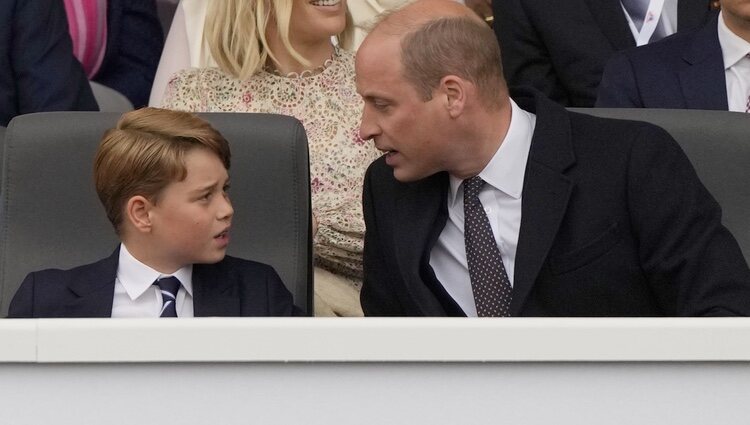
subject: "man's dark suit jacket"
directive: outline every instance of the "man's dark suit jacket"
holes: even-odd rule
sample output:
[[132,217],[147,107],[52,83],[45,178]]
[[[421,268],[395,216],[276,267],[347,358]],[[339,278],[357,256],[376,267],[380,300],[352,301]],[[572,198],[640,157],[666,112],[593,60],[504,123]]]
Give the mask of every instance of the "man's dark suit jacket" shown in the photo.
[[[561,2],[546,0],[494,0],[495,31],[501,46],[505,78],[511,86],[529,85],[536,88],[560,104],[567,106],[590,107],[594,105],[602,72],[608,59],[616,52],[636,45],[619,0],[568,0]],[[678,30],[696,27],[709,18],[709,0],[678,0]]]
[[7,126],[10,119],[17,115],[34,112],[62,110],[99,110],[80,64],[73,55],[63,2],[59,0],[5,0],[0,7],[0,126]]
[[108,0],[107,9],[107,44],[104,58],[101,67],[92,80],[114,89],[126,96],[136,108],[147,104],[155,74],[164,44],[164,37],[154,0]]
[[658,42],[618,53],[608,63],[603,74],[596,106],[601,107],[663,108],[684,109],[728,110],[724,63],[717,30],[718,15],[705,25],[697,29],[679,33]]
[[[194,313],[195,317],[214,316],[289,316],[298,314],[298,310],[294,307],[292,297],[273,268],[260,263],[227,256],[216,264],[194,264],[193,269],[193,293]],[[111,317],[119,254],[119,247],[111,256],[98,262],[68,270],[51,269],[30,273],[24,280],[10,304],[8,318],[52,318]]]
[[[533,97],[514,97],[521,107],[536,114],[536,126],[531,143],[522,196],[522,217],[516,256],[511,316],[717,316],[750,314],[750,271],[734,238],[722,224],[720,207],[706,190],[682,150],[665,131],[650,124],[598,118],[569,112],[537,92]],[[360,299],[366,316],[458,316],[465,315],[437,280],[428,260],[432,249],[447,220],[448,173],[442,172],[411,184],[396,181],[391,168],[380,158],[369,167],[365,179],[363,201],[366,230],[364,253],[364,282]]]

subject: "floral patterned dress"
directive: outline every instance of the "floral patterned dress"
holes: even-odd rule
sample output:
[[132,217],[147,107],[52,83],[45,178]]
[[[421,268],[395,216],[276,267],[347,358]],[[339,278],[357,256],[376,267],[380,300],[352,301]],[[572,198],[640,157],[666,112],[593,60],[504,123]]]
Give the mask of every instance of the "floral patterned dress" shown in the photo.
[[327,67],[317,74],[303,77],[283,77],[263,70],[244,82],[226,74],[217,68],[197,68],[180,71],[170,79],[162,107],[193,112],[252,112],[290,115],[300,120],[306,129],[309,145],[310,161],[312,208],[318,223],[318,231],[314,240],[315,265],[346,278],[357,290],[361,286],[364,227],[361,204],[362,183],[366,167],[381,154],[372,143],[360,139],[358,131],[364,103],[356,92],[353,53],[337,49]]

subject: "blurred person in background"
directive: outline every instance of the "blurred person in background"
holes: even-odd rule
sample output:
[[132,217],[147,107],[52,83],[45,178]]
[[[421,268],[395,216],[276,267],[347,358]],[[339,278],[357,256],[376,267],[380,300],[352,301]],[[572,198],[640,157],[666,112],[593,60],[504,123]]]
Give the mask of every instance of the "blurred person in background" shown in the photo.
[[0,126],[6,126],[14,116],[32,112],[74,110],[97,110],[98,108],[85,75],[73,54],[62,2],[58,0],[6,0],[1,3],[0,12]]
[[598,88],[606,62],[615,52],[657,41],[676,32],[699,26],[712,17],[710,0],[569,0],[556,7],[548,0],[494,0],[495,34],[500,43],[505,77],[511,87],[524,85],[536,88],[561,105],[579,107],[591,107],[595,104]]
[[109,87],[125,95],[135,107],[146,106],[164,43],[163,31],[157,15],[155,0],[64,0],[68,24],[73,44],[73,52],[83,66],[88,79]]
[[691,31],[682,32],[660,42],[619,53],[609,61],[604,71],[597,101],[599,107],[659,108],[682,109],[725,110],[750,113],[750,0],[721,0],[722,9],[720,13],[703,26]]
[[[205,0],[181,0],[176,10],[154,80],[149,101],[150,106],[161,106],[165,89],[171,76],[180,70],[195,67],[204,67],[217,66],[204,39],[204,27],[207,7],[209,2]],[[341,47],[355,52],[367,33],[368,28],[379,14],[408,4],[412,0],[350,0],[347,4],[348,21],[347,36],[342,41]],[[491,0],[466,0],[466,4],[482,17],[485,18],[492,15]]]

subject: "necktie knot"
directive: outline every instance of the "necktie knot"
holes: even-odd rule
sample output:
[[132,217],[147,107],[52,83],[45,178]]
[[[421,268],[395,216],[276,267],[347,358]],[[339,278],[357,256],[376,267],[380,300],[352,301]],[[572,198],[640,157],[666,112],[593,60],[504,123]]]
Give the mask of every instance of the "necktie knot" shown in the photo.
[[158,286],[162,295],[163,304],[161,310],[160,317],[177,317],[176,310],[176,296],[178,291],[181,286],[181,282],[175,277],[171,276],[156,280],[153,284]]
[[485,182],[482,178],[478,176],[474,176],[463,181],[464,187],[464,199],[465,203],[470,205],[474,203],[477,198],[478,200],[478,195],[485,183]]

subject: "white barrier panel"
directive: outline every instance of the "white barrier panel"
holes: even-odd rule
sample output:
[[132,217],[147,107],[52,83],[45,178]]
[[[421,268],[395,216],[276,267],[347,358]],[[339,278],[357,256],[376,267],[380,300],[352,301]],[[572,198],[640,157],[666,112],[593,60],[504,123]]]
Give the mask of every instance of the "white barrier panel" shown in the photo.
[[218,319],[179,320],[101,319],[0,320],[0,424],[305,424],[656,424],[750,423],[750,319]]

